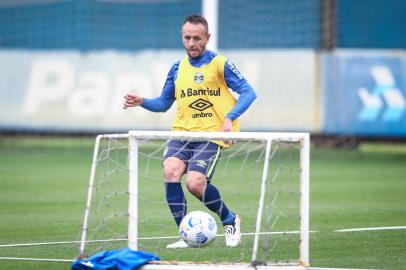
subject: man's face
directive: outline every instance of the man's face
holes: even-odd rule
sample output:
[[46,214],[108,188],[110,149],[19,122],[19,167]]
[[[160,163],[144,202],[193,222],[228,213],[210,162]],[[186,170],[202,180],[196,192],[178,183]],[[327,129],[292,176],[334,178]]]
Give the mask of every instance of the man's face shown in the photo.
[[206,45],[208,42],[211,34],[206,33],[204,26],[201,24],[194,24],[187,22],[182,26],[182,38],[184,47],[187,53],[190,58],[195,58],[200,56],[206,49]]

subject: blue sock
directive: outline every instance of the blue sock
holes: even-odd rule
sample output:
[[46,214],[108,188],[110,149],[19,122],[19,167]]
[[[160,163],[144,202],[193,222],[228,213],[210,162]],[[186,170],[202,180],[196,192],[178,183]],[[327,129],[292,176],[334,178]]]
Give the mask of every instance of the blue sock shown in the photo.
[[235,214],[231,212],[221,198],[220,194],[217,188],[211,184],[209,183],[208,183],[203,197],[201,198],[200,199],[208,209],[218,214],[220,218],[223,225],[229,225],[233,224],[235,218]]
[[186,198],[185,198],[181,183],[166,182],[165,184],[166,190],[166,199],[177,226],[179,226],[184,216],[186,215],[187,211],[187,207]]

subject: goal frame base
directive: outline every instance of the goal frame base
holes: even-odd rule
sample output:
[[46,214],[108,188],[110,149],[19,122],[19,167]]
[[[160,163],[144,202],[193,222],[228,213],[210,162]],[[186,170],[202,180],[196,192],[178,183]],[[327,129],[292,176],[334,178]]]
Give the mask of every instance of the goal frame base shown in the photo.
[[152,261],[138,269],[143,270],[224,270],[251,270],[255,269],[260,270],[303,270],[307,268],[299,264],[282,264],[284,263],[279,264],[257,265],[245,263],[223,263],[201,262],[189,262],[167,261]]

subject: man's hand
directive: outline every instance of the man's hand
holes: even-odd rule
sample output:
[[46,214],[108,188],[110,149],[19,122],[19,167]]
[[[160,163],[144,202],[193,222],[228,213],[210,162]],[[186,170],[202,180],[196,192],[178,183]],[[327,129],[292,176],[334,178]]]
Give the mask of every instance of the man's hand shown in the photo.
[[123,110],[124,109],[126,109],[130,107],[134,107],[139,106],[143,104],[143,98],[138,95],[134,94],[128,94],[124,96]]
[[[224,132],[231,132],[233,129],[233,125],[231,120],[227,118],[225,118],[221,127],[221,131]],[[236,141],[230,141],[224,140],[224,144],[225,143],[230,146],[236,143]]]
[[227,118],[225,118],[221,127],[221,131],[224,132],[231,132],[233,129],[233,125],[231,120]]

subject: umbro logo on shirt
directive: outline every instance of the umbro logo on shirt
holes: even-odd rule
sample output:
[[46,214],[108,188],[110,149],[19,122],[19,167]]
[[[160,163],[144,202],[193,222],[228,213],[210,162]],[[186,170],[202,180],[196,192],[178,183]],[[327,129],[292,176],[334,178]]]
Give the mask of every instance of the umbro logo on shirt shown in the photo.
[[213,106],[213,104],[206,100],[200,98],[196,100],[189,105],[190,108],[195,109],[199,111],[203,111]]
[[200,98],[196,100],[189,105],[190,108],[200,111],[200,113],[196,113],[192,114],[192,118],[201,118],[212,117],[214,113],[208,112],[207,113],[203,112],[203,111],[213,106],[213,104],[206,100]]

